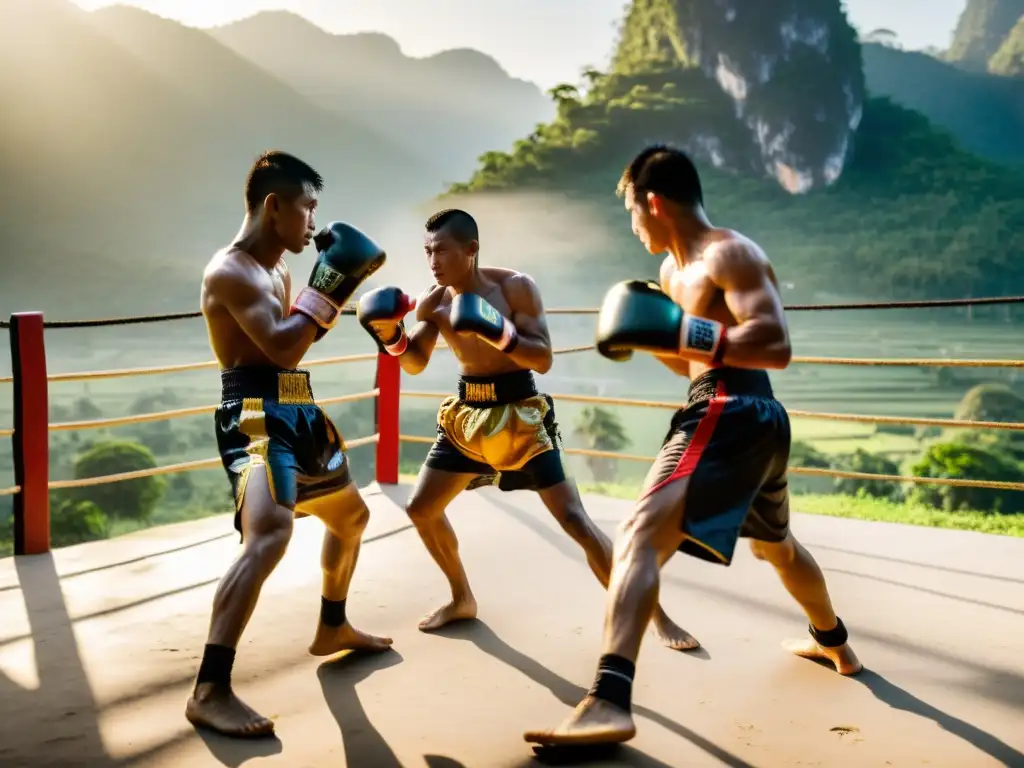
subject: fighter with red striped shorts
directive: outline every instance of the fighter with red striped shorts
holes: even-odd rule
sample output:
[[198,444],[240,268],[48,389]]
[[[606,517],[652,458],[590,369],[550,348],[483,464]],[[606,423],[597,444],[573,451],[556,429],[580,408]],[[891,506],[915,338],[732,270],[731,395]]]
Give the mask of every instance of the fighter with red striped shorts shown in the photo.
[[704,213],[701,183],[693,162],[682,151],[656,145],[641,152],[625,170],[619,185],[635,233],[651,254],[669,253],[661,268],[660,283],[637,280],[619,283],[607,292],[598,319],[598,351],[611,360],[626,361],[638,350],[650,352],[673,371],[691,379],[687,404],[674,415],[664,444],[648,474],[639,501],[617,537],[606,612],[604,648],[593,687],[568,719],[556,729],[523,734],[527,741],[546,746],[624,742],[636,735],[631,710],[632,682],[642,637],[658,598],[659,570],[677,550],[725,566],[731,565],[738,538],[749,538],[755,558],[768,561],[809,618],[809,637],[784,643],[795,655],[830,661],[841,675],[857,674],[862,666],[847,642],[847,630],[833,609],[821,569],[790,532],[787,469],[791,439],[788,412],[774,396],[767,371],[787,367],[792,353],[784,312],[772,266],[758,245],[737,232],[712,226]]

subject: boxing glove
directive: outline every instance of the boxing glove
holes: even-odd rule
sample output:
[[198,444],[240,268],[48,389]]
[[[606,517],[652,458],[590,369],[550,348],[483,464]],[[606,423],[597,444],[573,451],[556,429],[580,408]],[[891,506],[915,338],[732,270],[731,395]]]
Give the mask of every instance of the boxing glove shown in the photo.
[[511,353],[518,342],[518,334],[513,323],[502,315],[491,305],[478,295],[471,293],[456,294],[452,301],[450,316],[451,328],[458,333],[472,333],[483,339],[502,352]]
[[416,300],[407,295],[397,287],[388,286],[375,289],[362,295],[357,306],[357,317],[360,323],[383,347],[391,355],[402,355],[408,344],[408,339],[405,333],[403,317],[415,308]]
[[380,268],[386,260],[386,254],[380,246],[358,229],[343,222],[333,222],[318,233],[314,238],[314,244],[319,252],[307,284],[295,298],[291,310],[307,315],[319,326],[316,341],[336,324],[342,308],[362,282]]
[[596,338],[596,345],[599,353],[609,359],[620,362],[630,359],[635,350],[682,355],[688,358],[707,358],[710,363],[719,363],[724,349],[725,326],[718,322],[686,315],[681,308],[652,281],[632,280],[618,283],[607,292],[599,311]]

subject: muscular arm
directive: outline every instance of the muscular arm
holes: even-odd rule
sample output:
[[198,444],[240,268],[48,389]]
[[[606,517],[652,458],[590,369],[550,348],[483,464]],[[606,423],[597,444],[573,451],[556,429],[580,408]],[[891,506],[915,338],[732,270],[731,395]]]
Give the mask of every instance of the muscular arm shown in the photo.
[[519,274],[509,278],[503,284],[504,294],[511,311],[511,320],[515,326],[519,337],[519,341],[509,356],[516,364],[541,374],[548,372],[551,368],[553,357],[549,332],[540,293],[534,281],[528,276]]
[[[653,353],[654,357],[674,373],[686,378],[690,378],[690,362],[676,354],[663,354]],[[671,296],[669,283],[675,268],[674,257],[668,256],[663,261],[660,271],[660,284],[663,292]]]
[[726,330],[723,365],[741,368],[766,369],[782,369],[788,366],[792,355],[791,345],[780,296],[771,276],[770,268],[765,260],[743,243],[733,242],[722,246],[708,262],[708,275],[723,291],[725,303],[738,324]]
[[255,278],[245,270],[237,267],[226,267],[210,275],[208,279],[208,291],[232,316],[239,326],[266,355],[275,364],[287,369],[296,367],[315,339],[317,326],[303,314],[297,314],[285,317],[282,305],[270,290],[258,284]]
[[408,335],[408,345],[405,351],[399,357],[399,362],[403,370],[410,375],[416,375],[422,372],[426,367],[436,346],[439,334],[439,327],[429,319],[434,309],[435,302],[429,301],[424,295],[416,306],[416,324]]

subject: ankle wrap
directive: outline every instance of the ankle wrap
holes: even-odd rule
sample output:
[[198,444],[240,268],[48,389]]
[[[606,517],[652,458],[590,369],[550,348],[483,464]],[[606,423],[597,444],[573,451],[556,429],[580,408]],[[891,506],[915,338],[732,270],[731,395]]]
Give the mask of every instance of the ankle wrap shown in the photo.
[[835,628],[825,631],[816,629],[813,625],[808,625],[809,632],[812,638],[823,648],[835,648],[844,645],[848,639],[848,633],[841,619],[837,615],[837,624]]

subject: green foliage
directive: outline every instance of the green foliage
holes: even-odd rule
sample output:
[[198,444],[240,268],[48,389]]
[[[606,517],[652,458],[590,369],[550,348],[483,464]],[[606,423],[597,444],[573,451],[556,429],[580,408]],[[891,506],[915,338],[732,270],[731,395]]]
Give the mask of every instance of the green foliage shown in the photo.
[[[166,483],[163,477],[151,476],[142,478],[71,489],[67,490],[68,498],[77,501],[89,501],[96,505],[109,517],[145,520],[150,518],[165,489]],[[106,441],[97,444],[77,458],[74,466],[75,478],[86,478],[155,468],[157,464],[151,451],[141,444],[125,441]]]
[[965,394],[955,412],[954,418],[959,420],[1013,422],[1024,422],[1024,399],[1005,384],[994,382],[977,385]]
[[[574,435],[584,440],[586,448],[593,450],[620,452],[629,445],[630,441],[617,414],[599,406],[588,406],[580,411],[574,426]],[[614,459],[586,455],[585,460],[596,482],[613,482],[616,477],[618,462]]]
[[830,460],[823,454],[810,444],[804,441],[794,440],[791,445],[789,464],[798,467],[821,468],[829,468],[831,464]]
[[[851,454],[838,457],[835,463],[835,468],[843,471],[885,475],[899,475],[899,465],[884,456],[873,454],[859,448]],[[898,501],[903,497],[898,482],[844,478],[836,478],[833,484],[837,493],[855,496],[867,496]]]
[[51,511],[51,542],[54,547],[61,547],[108,537],[109,532],[109,521],[107,515],[92,501],[66,499]]
[[[1011,423],[1024,423],[1024,399],[1006,385],[998,382],[987,382],[975,386],[966,393],[955,411],[954,419]],[[949,440],[963,444],[976,447],[998,454],[1007,456],[1016,461],[1024,461],[1024,432],[1013,430],[982,429],[978,430],[950,430]]]
[[[994,481],[1024,482],[1024,471],[1019,464],[1001,455],[977,446],[954,442],[932,444],[910,468],[910,474],[921,477],[966,479]],[[1005,513],[1016,513],[1024,511],[1024,494],[1017,491],[1006,491],[967,487],[917,485],[908,496],[913,501],[949,511],[968,509]]]

